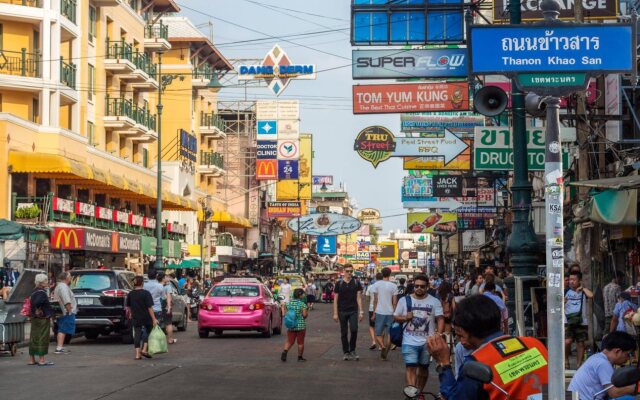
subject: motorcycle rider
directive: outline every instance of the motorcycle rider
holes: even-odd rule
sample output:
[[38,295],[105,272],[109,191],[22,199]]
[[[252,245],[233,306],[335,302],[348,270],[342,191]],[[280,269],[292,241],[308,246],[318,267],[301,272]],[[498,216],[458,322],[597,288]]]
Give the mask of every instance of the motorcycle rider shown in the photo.
[[[508,393],[512,399],[524,399],[541,397],[548,382],[547,351],[543,344],[533,337],[510,336],[502,334],[500,310],[494,301],[483,295],[472,295],[457,304],[453,322],[455,333],[467,352],[463,361],[475,360],[490,366],[494,377],[493,382]],[[504,399],[504,394],[490,384],[485,384],[460,374],[456,381],[450,362],[450,349],[443,337],[437,335],[427,338],[427,347],[432,357],[438,364],[437,370],[439,377],[441,394],[446,400]],[[503,368],[505,360],[509,360],[510,368]]]

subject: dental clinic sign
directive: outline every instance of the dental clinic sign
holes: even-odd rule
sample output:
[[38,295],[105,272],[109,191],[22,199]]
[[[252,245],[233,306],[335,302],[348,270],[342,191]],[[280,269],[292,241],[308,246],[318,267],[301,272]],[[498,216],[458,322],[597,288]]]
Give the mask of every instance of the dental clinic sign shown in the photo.
[[278,96],[284,91],[292,79],[299,79],[312,80],[316,79],[316,69],[315,65],[309,64],[294,64],[277,43],[265,57],[260,65],[240,65],[238,68],[238,80],[265,80],[269,88]]

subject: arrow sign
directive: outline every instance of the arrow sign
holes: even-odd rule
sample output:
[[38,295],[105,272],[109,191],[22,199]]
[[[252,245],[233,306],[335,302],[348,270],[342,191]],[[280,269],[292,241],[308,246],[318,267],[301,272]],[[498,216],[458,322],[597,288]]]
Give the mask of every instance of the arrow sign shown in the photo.
[[464,206],[462,203],[454,199],[446,199],[434,200],[437,199],[433,197],[434,201],[428,201],[424,200],[415,202],[411,201],[403,202],[403,208],[418,208],[441,209],[446,209],[452,211]]
[[396,137],[396,146],[395,150],[392,154],[393,157],[444,157],[445,165],[454,159],[470,146],[452,132],[445,128],[444,133],[444,137],[438,138],[414,138]]

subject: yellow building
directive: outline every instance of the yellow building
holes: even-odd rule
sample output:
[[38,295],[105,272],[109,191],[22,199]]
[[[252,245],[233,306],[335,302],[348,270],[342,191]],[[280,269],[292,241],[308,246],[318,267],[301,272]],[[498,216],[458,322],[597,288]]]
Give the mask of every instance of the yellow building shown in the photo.
[[[215,141],[224,136],[215,116],[215,96],[211,99],[198,95],[213,72],[227,70],[232,67],[206,38],[177,39],[173,50],[168,28],[161,20],[162,14],[179,12],[179,6],[172,0],[0,0],[0,164],[9,166],[0,170],[0,186],[8,189],[5,196],[0,196],[0,218],[22,219],[34,216],[33,204],[40,210],[39,222],[59,227],[50,237],[53,250],[81,250],[81,244],[60,245],[60,230],[66,239],[74,227],[96,228],[138,236],[142,254],[153,254],[144,239],[154,237],[156,197],[162,196],[164,210],[188,211],[194,220],[199,198],[215,191],[215,179],[222,171]],[[156,187],[158,124],[156,112],[159,82],[158,51],[163,51],[166,71],[181,75],[165,89],[162,158],[168,162],[167,169],[163,168],[163,191],[158,195]],[[189,174],[176,176],[171,169],[171,161],[180,161],[172,152],[180,153],[179,130],[197,135],[196,169],[190,171],[192,186],[188,188]],[[171,241],[185,241],[190,233],[179,213],[166,213],[164,237]],[[169,243],[168,257],[181,258],[180,243]],[[120,255],[135,253],[112,244],[112,250]]]

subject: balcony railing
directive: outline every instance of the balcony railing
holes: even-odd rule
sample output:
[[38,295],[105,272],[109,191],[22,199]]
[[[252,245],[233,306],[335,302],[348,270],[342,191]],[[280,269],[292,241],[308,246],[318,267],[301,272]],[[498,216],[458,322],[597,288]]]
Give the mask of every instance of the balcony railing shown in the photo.
[[28,53],[25,48],[22,48],[20,52],[5,50],[0,50],[0,74],[17,75],[27,77],[41,77],[41,56],[40,52]]
[[133,105],[131,100],[120,98],[111,98],[107,94],[105,101],[105,108],[106,106],[105,115],[110,116],[127,117],[135,120],[133,112]]
[[145,28],[145,38],[152,39],[161,39],[168,40],[168,26],[160,22],[159,24],[147,25]]
[[108,37],[106,40],[106,59],[123,59],[128,61],[133,62],[133,45],[125,42],[124,39],[119,41],[110,41]]
[[151,130],[156,130],[156,115],[150,113],[148,109],[134,105],[133,108],[133,112],[134,120],[138,123],[146,127]]
[[77,68],[75,64],[71,63],[64,62],[63,58],[61,56],[60,61],[60,79],[61,83],[65,84],[72,89],[76,89],[76,70]]
[[154,79],[157,79],[157,64],[152,62],[148,55],[145,53],[141,53],[136,49],[134,54],[133,61],[137,68],[143,70],[148,75]]
[[33,7],[42,8],[42,0],[0,0],[0,3],[5,4],[17,5]]
[[201,150],[200,165],[215,166],[221,169],[224,169],[224,156],[216,152],[212,151],[208,152],[202,151]]
[[221,132],[225,132],[225,127],[224,120],[217,115],[213,113],[207,113],[201,112],[201,116],[200,127],[207,127],[211,128],[214,127],[218,128]]
[[213,72],[209,66],[210,65],[207,65],[202,67],[196,68],[193,69],[193,78],[196,79],[206,79],[211,80],[213,76]]
[[76,0],[60,0],[61,2],[60,4],[61,14],[65,16],[69,20],[75,24],[76,22]]

